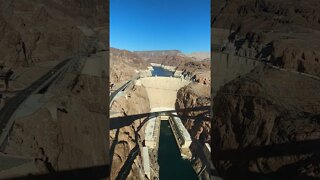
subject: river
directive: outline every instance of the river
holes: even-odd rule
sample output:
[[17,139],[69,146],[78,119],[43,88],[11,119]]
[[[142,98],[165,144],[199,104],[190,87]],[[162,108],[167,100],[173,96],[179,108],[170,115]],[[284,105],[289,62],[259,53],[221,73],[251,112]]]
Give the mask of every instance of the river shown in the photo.
[[172,131],[169,126],[169,122],[167,121],[161,121],[160,140],[159,148],[158,153],[158,161],[160,168],[160,180],[179,180],[177,179],[186,180],[197,180],[197,177],[195,172],[191,165],[190,161],[186,160],[183,159],[180,154],[180,151],[177,145],[173,135]]
[[[160,168],[159,176],[160,180],[175,180],[179,179],[184,180],[197,180],[197,176],[194,170],[191,165],[190,161],[183,159],[180,154],[180,151],[176,142],[168,121],[161,121],[160,138],[158,153],[158,161]],[[154,71],[152,71],[152,75],[163,76],[173,76],[173,72],[164,69],[160,67],[153,67]]]

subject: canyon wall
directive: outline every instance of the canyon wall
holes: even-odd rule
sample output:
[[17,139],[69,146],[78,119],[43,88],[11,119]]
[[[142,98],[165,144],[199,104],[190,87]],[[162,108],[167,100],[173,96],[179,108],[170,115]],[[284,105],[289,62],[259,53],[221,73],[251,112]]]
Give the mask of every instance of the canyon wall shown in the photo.
[[[97,166],[104,166],[108,163],[109,159],[107,147],[107,119],[105,111],[106,97],[105,91],[102,87],[106,84],[105,79],[84,75],[77,76],[75,75],[70,75],[62,81],[75,85],[68,88],[54,87],[49,89],[47,94],[41,98],[45,105],[41,107],[34,112],[27,116],[16,119],[14,126],[10,135],[8,144],[4,152],[13,155],[17,155],[23,157],[29,157],[34,160],[24,173],[37,174],[44,174],[58,171]],[[9,178],[20,172],[13,171]],[[1,171],[0,176],[3,177]]]
[[147,68],[149,64],[143,60],[137,55],[136,54],[126,50],[122,50],[114,48],[111,48],[110,51],[110,84],[115,83],[119,83],[124,81],[128,81],[136,75],[138,70],[148,69]]
[[225,53],[217,52],[215,53],[215,57],[213,60],[213,77],[212,81],[214,82],[213,87],[213,95],[215,95],[220,88],[221,87],[230,81],[234,79],[244,75],[248,73],[252,70],[257,66],[263,62],[256,61],[245,57],[241,57],[234,55]]
[[317,80],[298,74],[276,70],[265,67],[261,67],[240,78],[238,78],[228,83],[223,87],[218,92],[214,100],[212,128],[212,156],[219,172],[226,179],[287,179],[296,178],[300,179],[315,177],[319,178],[319,174],[317,170],[319,167],[319,160],[309,143],[317,143],[320,134],[318,120],[320,96],[318,94],[320,84]]
[[[293,0],[261,0],[263,1],[249,0],[244,1],[238,0],[229,0],[219,6],[221,8],[214,7],[212,13],[213,17],[212,22],[212,29],[218,28],[226,30],[229,35],[225,40],[235,44],[236,48],[236,53],[242,55],[245,51],[250,50],[255,53],[255,58],[266,58],[272,64],[283,68],[297,71],[319,76],[320,74],[319,50],[320,44],[318,40],[320,36],[320,23],[318,9],[320,5],[319,1],[315,0],[304,2]],[[212,41],[212,44],[223,44],[220,42]],[[213,39],[219,39],[219,36],[213,36]]]
[[[116,177],[120,177],[128,179],[142,179],[144,178],[141,155],[142,143],[144,139],[144,130],[145,118],[135,119],[131,125],[120,127],[114,130],[110,130],[110,150],[112,161],[110,179],[116,179]],[[115,112],[117,113],[116,117],[123,117],[122,121],[129,120],[131,115],[136,115],[150,112],[150,103],[148,98],[146,88],[139,86],[133,86],[130,90],[126,91],[127,95],[119,98],[115,100],[110,110],[111,116],[111,123],[112,121],[112,113]],[[126,169],[129,174],[125,173],[124,169]],[[153,173],[152,177],[155,175]]]

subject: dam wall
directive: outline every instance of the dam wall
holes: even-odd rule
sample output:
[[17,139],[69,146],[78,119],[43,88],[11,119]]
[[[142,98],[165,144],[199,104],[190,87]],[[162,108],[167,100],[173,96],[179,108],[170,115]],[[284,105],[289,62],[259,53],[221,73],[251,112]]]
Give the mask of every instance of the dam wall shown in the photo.
[[232,80],[248,73],[256,67],[263,63],[256,60],[245,57],[241,57],[236,55],[225,53],[217,52],[213,52],[212,55],[213,71],[212,73],[213,91],[214,96],[220,88],[224,85]]
[[163,107],[168,108],[175,109],[175,104],[177,96],[177,91],[181,88],[189,84],[191,82],[181,78],[167,77],[144,77],[146,78],[141,78],[137,80],[136,85],[141,85],[145,87],[149,98],[150,106],[151,109],[156,108]]

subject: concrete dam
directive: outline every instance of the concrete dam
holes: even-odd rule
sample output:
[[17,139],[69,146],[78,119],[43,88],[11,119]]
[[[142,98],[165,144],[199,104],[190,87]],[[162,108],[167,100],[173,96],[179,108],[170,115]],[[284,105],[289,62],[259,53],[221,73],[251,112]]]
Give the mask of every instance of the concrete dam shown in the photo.
[[177,96],[177,91],[181,88],[189,84],[191,82],[182,78],[166,77],[145,77],[147,78],[142,78],[138,80],[137,79],[136,85],[140,85],[146,88],[150,104],[150,108],[153,109],[157,108],[156,111],[161,111],[161,107],[164,110],[174,110],[175,108],[175,103]]
[[238,77],[246,74],[253,70],[256,67],[262,63],[256,60],[246,57],[242,57],[235,55],[227,53],[218,52],[214,52],[212,55],[212,60],[213,58],[212,65],[212,81],[214,85],[213,86],[213,95],[215,95],[218,90],[227,83]]
[[[191,159],[191,153],[189,147],[192,141],[190,135],[187,130],[184,126],[181,120],[177,115],[177,113],[172,113],[175,109],[175,104],[178,90],[183,87],[189,84],[191,82],[182,78],[170,77],[160,77],[154,76],[152,77],[146,77],[138,79],[135,84],[137,86],[141,86],[146,89],[150,104],[151,113],[153,112],[170,111],[170,113],[166,113],[153,117],[149,119],[145,126],[145,141],[143,149],[142,158],[143,162],[144,172],[146,176],[150,177],[150,158],[149,160],[150,153],[155,151],[158,152],[159,147],[160,142],[159,142],[161,131],[167,131],[169,125],[173,135],[180,152],[178,154],[182,157],[177,157],[175,158]],[[166,130],[160,130],[160,128],[166,128]],[[161,163],[160,164],[160,173],[161,171]]]

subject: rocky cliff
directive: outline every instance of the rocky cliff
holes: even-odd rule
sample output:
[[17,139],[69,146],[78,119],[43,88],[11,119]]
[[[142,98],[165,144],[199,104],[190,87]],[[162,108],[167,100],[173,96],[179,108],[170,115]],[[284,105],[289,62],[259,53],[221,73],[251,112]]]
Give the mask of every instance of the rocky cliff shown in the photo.
[[313,0],[307,2],[303,2],[295,0],[247,0],[243,1],[237,0],[228,0],[220,9],[216,9],[211,13],[214,17],[212,20],[212,28],[224,28],[229,32],[228,41],[234,43],[237,53],[246,57],[250,50],[254,58],[267,58],[273,64],[280,67],[319,76],[320,63],[319,62],[319,50],[320,44],[318,40],[320,36],[320,23],[318,9],[320,5],[319,1]]
[[122,50],[114,48],[110,48],[110,83],[118,83],[123,81],[127,81],[131,79],[136,75],[138,70],[146,69],[149,64],[143,60],[137,55],[134,53],[126,50]]
[[177,70],[183,71],[184,75],[194,79],[196,81],[203,84],[210,84],[210,60],[207,59],[202,61],[196,61],[193,59],[189,57],[177,55],[175,56],[166,55],[168,56],[163,56],[155,57],[147,59],[148,62],[153,63],[157,63],[162,64],[168,66],[172,66],[177,68]]
[[[203,107],[210,106],[210,86],[205,86],[197,83],[193,83],[180,89],[177,93],[176,108],[177,110],[190,109],[198,107]],[[189,130],[190,134],[193,138],[198,139],[201,137],[203,142],[210,142],[211,123],[209,117],[210,111],[209,113],[207,109],[203,111],[191,111],[179,113],[182,118],[184,122],[185,127]]]
[[[69,1],[16,1],[0,1],[0,26],[1,31],[0,44],[1,48],[0,53],[2,66],[1,71],[11,68],[14,72],[15,78],[11,81],[9,90],[21,90],[33,83],[59,63],[68,58],[76,59],[72,65],[67,64],[67,68],[45,88],[38,92],[32,92],[18,109],[18,116],[15,120],[4,151],[8,156],[16,156],[29,159],[28,163],[21,165],[15,165],[5,164],[0,173],[0,178],[13,177],[19,175],[55,173],[59,171],[100,166],[105,166],[109,161],[107,139],[108,128],[106,111],[107,97],[105,90],[107,80],[105,76],[106,68],[106,54],[105,40],[99,40],[100,37],[106,37],[106,19],[100,17],[107,15],[106,3],[102,1],[73,0]],[[97,69],[96,65],[101,65]]]
[[[28,157],[34,159],[35,168],[29,168],[27,172],[33,174],[42,174],[57,171],[104,165],[108,164],[107,145],[106,134],[108,133],[107,128],[105,107],[106,103],[106,96],[104,88],[106,83],[104,79],[85,75],[75,76],[77,75],[71,75],[63,81],[70,83],[69,88],[53,87],[49,89],[46,95],[42,97],[42,101],[47,103],[31,114],[20,118],[16,120],[9,138],[9,142],[4,153]],[[13,172],[12,176],[18,172]]]
[[238,78],[225,85],[217,94],[214,100],[214,112],[212,126],[212,147],[213,151],[212,156],[216,165],[218,170],[225,179],[294,179],[319,178],[319,159],[312,147],[317,146],[320,135],[319,116],[320,109],[319,107],[320,97],[318,92],[320,87],[319,81],[296,73],[292,73],[264,67],[259,67],[252,72],[241,78]]
[[[2,10],[0,16],[2,36],[0,43],[3,47],[0,52],[3,57],[2,62],[9,65],[8,66],[17,64],[15,63],[31,64],[35,61],[62,60],[73,55],[72,53],[77,52],[82,47],[86,46],[85,30],[79,26],[94,26],[98,23],[96,17],[106,16],[106,9],[104,1],[67,1],[69,2],[61,1],[31,2],[27,1],[3,1],[0,6]],[[100,21],[100,23],[105,23],[105,21]],[[95,11],[97,13],[91,13]]]
[[[204,143],[211,143],[211,133],[210,108],[211,103],[210,89],[210,85],[205,85],[198,83],[192,83],[180,89],[177,93],[176,106],[176,110],[192,109],[188,111],[178,113],[184,125],[189,132],[193,140],[193,142],[190,147],[192,154],[193,159],[191,163],[196,173],[200,172],[202,167],[208,166],[207,161],[211,159],[205,159],[203,155],[203,149]],[[203,108],[203,110],[197,111],[192,111],[193,108]]]
[[[144,126],[145,122],[143,117],[139,119],[133,118],[136,120],[126,126],[119,125],[116,129],[110,131],[110,151],[112,159],[112,167],[111,172],[110,179],[115,179],[120,177],[128,179],[143,179],[144,176],[142,168],[141,150],[142,146],[142,142],[144,139]],[[138,86],[134,86],[123,96],[116,100],[114,102],[110,110],[111,118],[111,123],[117,123],[112,120],[112,118],[117,117],[123,117],[122,121],[130,121],[132,115],[137,115],[150,112],[149,102],[145,88]],[[114,117],[111,116],[115,113]]]

